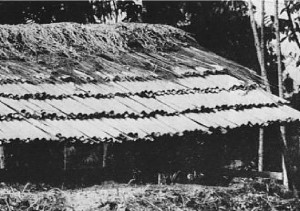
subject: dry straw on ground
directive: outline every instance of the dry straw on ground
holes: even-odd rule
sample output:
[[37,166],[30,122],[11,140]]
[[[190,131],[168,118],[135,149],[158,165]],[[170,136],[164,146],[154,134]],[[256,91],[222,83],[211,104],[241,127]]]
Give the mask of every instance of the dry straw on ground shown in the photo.
[[195,185],[184,185],[162,186],[153,185],[139,186],[129,186],[116,184],[103,186],[94,186],[89,188],[70,190],[51,189],[48,191],[29,191],[36,186],[28,185],[25,188],[20,185],[19,189],[7,188],[1,190],[0,205],[0,209],[5,211],[18,210],[37,210],[58,211],[63,210],[106,211],[110,210],[121,211],[160,210],[158,211],[175,210],[247,210],[300,210],[300,204],[298,200],[291,198],[291,194],[285,190],[279,185],[273,182],[261,182],[254,180],[243,180],[238,180],[239,185],[235,184],[230,187],[214,187]]

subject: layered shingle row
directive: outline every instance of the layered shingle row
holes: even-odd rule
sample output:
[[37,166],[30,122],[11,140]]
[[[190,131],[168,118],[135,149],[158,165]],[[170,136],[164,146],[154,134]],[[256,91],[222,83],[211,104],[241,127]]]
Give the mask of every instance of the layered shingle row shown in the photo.
[[[57,86],[50,84],[41,84],[37,86],[26,84],[27,89],[22,89],[20,84],[2,85],[3,94],[10,95],[0,97],[0,139],[5,142],[17,141],[52,140],[58,140],[81,141],[91,143],[106,141],[122,141],[127,140],[150,139],[164,135],[182,135],[189,132],[212,133],[218,130],[224,131],[238,127],[259,125],[266,126],[276,122],[281,123],[295,121],[300,117],[299,113],[286,105],[286,101],[265,92],[257,86],[246,87],[244,82],[227,75],[215,75],[210,77],[210,83],[203,84],[206,78],[196,76],[193,80],[185,79],[174,81],[160,80],[151,82],[152,86],[144,82],[126,82],[126,84],[115,83],[82,85],[70,83],[61,84]],[[22,98],[30,92],[34,96],[43,93],[44,98],[34,97]],[[99,95],[103,96],[109,93],[112,97],[96,97]],[[150,94],[142,96],[137,93],[144,93]],[[214,90],[210,92],[202,92],[209,89]],[[61,98],[48,96],[65,96]],[[82,94],[83,90],[89,95]],[[53,89],[44,89],[49,86]],[[16,100],[15,96],[19,96]]]

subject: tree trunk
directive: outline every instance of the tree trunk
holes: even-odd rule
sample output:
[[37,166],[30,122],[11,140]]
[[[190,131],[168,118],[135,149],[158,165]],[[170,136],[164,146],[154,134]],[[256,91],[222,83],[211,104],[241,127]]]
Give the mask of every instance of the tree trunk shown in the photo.
[[[264,51],[265,47],[264,38],[264,24],[265,6],[265,2],[266,1],[262,0],[262,10],[261,17],[262,15],[261,30],[261,45],[259,42],[259,37],[257,31],[256,25],[253,12],[253,6],[251,0],[248,0],[249,6],[249,10],[251,25],[253,33],[254,40],[258,59],[261,71],[261,75],[265,86],[267,91],[271,93],[270,85],[269,85],[266,71],[265,66]],[[263,148],[264,130],[263,128],[259,128],[259,139],[258,160],[258,171],[262,171],[263,169]]]
[[257,32],[256,23],[254,18],[253,7],[251,0],[248,0],[249,5],[249,9],[250,19],[252,30],[253,32],[254,42],[256,49],[258,60],[260,66],[262,78],[267,91],[271,93],[270,85],[269,85],[266,71],[264,63],[264,56],[261,55],[263,54],[261,46],[259,42],[259,37]]
[[279,17],[278,8],[278,0],[275,0],[275,19],[274,23],[276,36],[276,48],[277,62],[278,80],[278,93],[279,97],[283,97],[282,79],[282,73],[281,56],[280,36],[279,27]]
[[[261,40],[260,38],[261,46],[260,44],[261,48],[261,74],[264,79],[265,83],[265,85],[270,83],[268,83],[267,75],[265,67],[265,47],[264,26],[265,8],[265,0],[261,0],[261,8],[262,6],[261,15]],[[270,91],[271,93],[270,86],[267,87],[267,88],[269,93]]]
[[[267,74],[266,75],[265,65],[265,61],[264,52],[265,48],[264,35],[264,25],[265,7],[265,0],[262,0],[261,3],[262,10],[261,13],[261,43],[260,48],[261,64],[261,74],[263,78],[264,76],[265,85],[269,84],[268,83]],[[264,130],[263,128],[259,128],[259,140],[258,159],[258,171],[263,171],[263,154]],[[267,90],[269,92],[271,92],[270,88],[268,88],[270,86],[267,86]],[[252,8],[251,9],[252,11]]]
[[[277,61],[278,81],[278,93],[279,97],[283,97],[282,77],[281,52],[280,40],[279,21],[278,2],[278,0],[275,0],[275,19],[274,23],[276,38],[276,49]],[[285,128],[284,126],[280,126],[280,131],[281,139],[283,143],[282,152],[282,165],[283,181],[283,185],[287,188],[289,187],[289,183],[288,178],[286,164],[287,164],[286,155],[285,157],[287,150],[287,143],[286,139]]]

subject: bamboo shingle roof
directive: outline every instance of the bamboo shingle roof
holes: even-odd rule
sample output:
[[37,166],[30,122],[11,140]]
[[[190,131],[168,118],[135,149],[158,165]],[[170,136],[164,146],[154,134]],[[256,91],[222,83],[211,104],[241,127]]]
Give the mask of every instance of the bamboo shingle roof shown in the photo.
[[219,56],[202,48],[185,32],[169,26],[142,24],[92,25],[83,25],[72,23],[60,23],[44,25],[31,24],[27,25],[0,25],[0,140],[6,143],[17,141],[31,142],[36,140],[96,143],[105,141],[116,142],[142,140],[152,140],[156,137],[167,135],[172,136],[183,135],[190,132],[209,134],[219,131],[224,131],[245,126],[267,126],[271,124],[299,121],[300,113],[288,106],[288,102],[264,91],[260,78],[251,70]]

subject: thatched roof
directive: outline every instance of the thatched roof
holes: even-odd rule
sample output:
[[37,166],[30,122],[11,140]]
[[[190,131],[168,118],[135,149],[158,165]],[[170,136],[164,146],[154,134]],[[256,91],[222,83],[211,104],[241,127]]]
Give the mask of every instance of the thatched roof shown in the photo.
[[246,126],[261,125],[265,126],[274,123],[283,123],[300,120],[300,113],[287,106],[286,101],[265,92],[260,85],[260,78],[252,71],[203,49],[184,31],[166,25],[132,24],[104,25],[83,25],[71,23],[41,25],[34,24],[9,26],[5,25],[0,26],[0,140],[7,142],[22,140],[28,141],[37,140],[64,140],[89,142],[134,140],[139,139],[150,139],[164,135],[182,135],[189,132],[210,133]]

